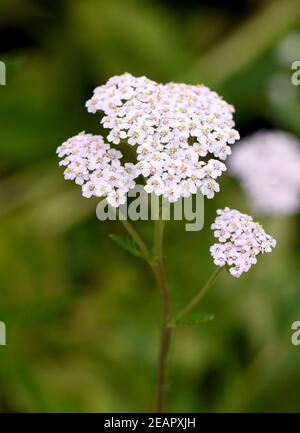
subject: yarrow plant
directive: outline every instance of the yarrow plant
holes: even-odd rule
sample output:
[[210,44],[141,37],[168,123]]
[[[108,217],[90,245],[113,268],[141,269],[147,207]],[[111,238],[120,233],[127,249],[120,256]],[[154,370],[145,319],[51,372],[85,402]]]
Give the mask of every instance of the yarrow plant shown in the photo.
[[[142,182],[147,193],[162,197],[170,202],[175,202],[181,197],[188,197],[200,190],[205,197],[212,198],[220,189],[216,180],[227,169],[223,162],[231,152],[231,146],[240,136],[234,128],[233,107],[204,85],[192,85],[171,83],[159,84],[145,77],[136,78],[127,73],[112,78],[104,85],[96,88],[93,97],[85,104],[90,113],[102,112],[101,125],[109,131],[104,137],[83,132],[71,138],[58,147],[57,152],[61,159],[60,164],[65,167],[64,176],[81,186],[83,195],[88,198],[93,196],[106,198],[109,205],[116,208],[125,203],[127,193],[134,188],[138,180]],[[155,223],[153,253],[129,221],[120,217],[120,221],[129,234],[130,238],[112,237],[118,244],[135,255],[144,258],[151,268],[162,296],[163,306],[163,323],[158,361],[157,380],[156,409],[159,413],[164,410],[167,360],[173,330],[201,300],[226,264],[232,276],[239,276],[250,269],[259,254],[272,251],[276,243],[250,216],[226,208],[219,211],[212,228],[219,242],[213,245],[210,250],[217,268],[209,280],[190,302],[175,315],[173,311],[164,262],[163,241],[164,225],[161,208],[159,217]],[[123,162],[121,148],[124,144],[133,150],[134,160]]]
[[241,141],[238,146],[234,149],[229,161],[229,171],[238,178],[250,199],[253,209],[267,215],[288,215],[297,213],[300,209],[300,141],[288,133],[280,131],[259,131]]

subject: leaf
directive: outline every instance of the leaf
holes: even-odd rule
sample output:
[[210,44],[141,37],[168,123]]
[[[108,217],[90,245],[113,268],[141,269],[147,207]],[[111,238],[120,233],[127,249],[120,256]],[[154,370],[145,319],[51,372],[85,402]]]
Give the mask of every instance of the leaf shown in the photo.
[[179,319],[175,322],[176,325],[183,326],[195,326],[212,321],[212,319],[213,321],[215,316],[213,314],[207,313],[195,313],[193,314],[187,315],[189,316]]
[[143,254],[142,253],[135,242],[129,237],[123,237],[119,235],[115,234],[110,234],[109,237],[118,245],[135,256],[137,257],[144,258]]

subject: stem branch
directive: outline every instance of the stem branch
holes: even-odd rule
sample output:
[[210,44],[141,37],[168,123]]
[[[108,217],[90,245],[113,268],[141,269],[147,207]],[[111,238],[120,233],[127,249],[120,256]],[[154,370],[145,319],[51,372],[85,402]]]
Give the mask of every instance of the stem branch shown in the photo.
[[214,272],[206,283],[194,298],[187,305],[187,306],[180,311],[169,324],[169,326],[174,326],[179,319],[181,319],[189,313],[195,306],[197,304],[201,301],[209,289],[214,283],[216,280],[218,276],[224,268],[222,267],[218,267]]
[[183,308],[171,321],[170,317],[172,312],[171,303],[166,276],[163,253],[163,244],[164,222],[160,219],[155,222],[154,244],[155,256],[153,259],[144,241],[128,221],[128,220],[119,218],[119,220],[132,238],[139,247],[145,259],[153,270],[157,283],[161,291],[163,303],[163,322],[158,362],[157,381],[156,409],[158,413],[164,412],[165,402],[166,380],[167,360],[171,341],[172,331],[177,321],[182,318],[194,308],[196,304],[200,302],[208,290],[214,283],[223,268],[217,268],[204,286],[185,308]]
[[132,238],[135,241],[143,255],[145,259],[152,268],[153,265],[153,261],[150,252],[142,238],[129,222],[127,219],[121,219],[120,216],[123,215],[119,213],[118,218],[120,222]]
[[136,243],[140,249],[145,259],[153,271],[157,284],[161,291],[163,303],[163,323],[158,361],[157,382],[156,408],[158,413],[164,411],[165,397],[166,377],[167,357],[170,345],[172,329],[168,324],[171,314],[171,304],[164,265],[163,254],[163,244],[164,222],[160,219],[155,222],[154,243],[155,255],[154,259],[143,240],[127,219],[123,218],[121,213],[119,211],[118,218],[125,229]]

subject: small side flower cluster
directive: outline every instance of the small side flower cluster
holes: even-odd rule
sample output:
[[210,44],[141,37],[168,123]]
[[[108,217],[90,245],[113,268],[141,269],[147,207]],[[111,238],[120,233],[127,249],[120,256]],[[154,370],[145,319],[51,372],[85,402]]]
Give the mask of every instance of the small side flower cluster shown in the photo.
[[260,131],[243,140],[233,151],[233,153],[229,160],[229,169],[233,175],[237,177],[240,181],[250,199],[254,209],[268,215],[287,215],[297,213],[300,209],[300,142],[294,137],[287,133],[279,131]]
[[211,227],[214,232],[214,236],[220,241],[211,246],[210,251],[215,264],[220,267],[227,265],[231,274],[235,277],[239,277],[243,272],[248,272],[252,265],[257,262],[257,256],[262,253],[271,252],[276,245],[276,240],[265,232],[261,225],[253,221],[252,217],[227,207],[217,211],[217,216],[215,221]]
[[69,139],[57,149],[58,156],[62,159],[59,164],[66,167],[64,174],[65,179],[75,180],[75,183],[82,186],[82,195],[88,198],[92,196],[101,197],[105,197],[108,203],[115,207],[126,202],[126,193],[135,186],[136,169],[132,163],[126,163],[123,167],[121,164],[122,153],[116,149],[112,149],[109,144],[105,143],[102,136],[89,134],[83,132]]
[[196,192],[199,187],[203,194],[209,198],[213,197],[215,192],[219,192],[219,186],[216,180],[226,169],[225,164],[216,159],[202,160],[209,154],[224,161],[231,152],[230,144],[234,143],[239,137],[238,132],[233,128],[234,124],[232,116],[234,109],[215,93],[203,85],[194,86],[183,84],[170,83],[163,85],[143,77],[135,77],[127,73],[123,75],[113,77],[105,84],[95,89],[93,97],[85,104],[89,112],[94,113],[100,111],[105,114],[101,121],[104,127],[110,129],[107,139],[110,143],[117,145],[123,140],[135,148],[137,155],[136,171],[138,175],[143,175],[146,180],[145,190],[163,196],[173,203],[180,197],[186,197]]

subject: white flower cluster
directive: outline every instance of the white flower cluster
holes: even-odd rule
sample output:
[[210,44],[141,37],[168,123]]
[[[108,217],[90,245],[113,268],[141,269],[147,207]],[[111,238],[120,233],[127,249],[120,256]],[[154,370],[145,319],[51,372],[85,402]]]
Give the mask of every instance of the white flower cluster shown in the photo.
[[59,165],[66,166],[64,173],[65,179],[74,180],[77,184],[82,186],[82,190],[83,196],[88,197],[94,196],[101,197],[106,197],[108,203],[115,207],[126,202],[126,193],[135,186],[134,178],[136,177],[136,172],[133,164],[127,162],[123,167],[120,162],[122,155],[120,151],[111,148],[109,144],[105,143],[102,136],[82,133],[69,139],[57,149],[58,157],[63,158]]
[[196,192],[199,187],[203,194],[209,198],[213,197],[215,192],[219,191],[219,186],[216,180],[226,169],[226,165],[217,159],[203,159],[210,154],[224,161],[231,152],[230,144],[234,143],[239,137],[238,132],[233,128],[234,124],[232,116],[234,109],[213,92],[203,85],[196,86],[177,83],[159,84],[144,77],[137,78],[127,73],[123,75],[113,77],[105,84],[95,89],[93,97],[86,104],[88,111],[94,113],[98,111],[104,112],[104,116],[101,121],[104,127],[110,129],[107,139],[110,143],[117,145],[123,140],[135,148],[137,154],[136,175],[142,175],[146,180],[145,190],[163,196],[173,203],[180,197],[186,197]]
[[262,253],[269,252],[276,246],[276,241],[269,235],[265,232],[261,225],[253,221],[252,217],[235,210],[230,209],[228,207],[217,211],[217,216],[215,221],[211,227],[214,231],[214,236],[220,241],[211,246],[210,251],[216,265],[221,267],[227,265],[231,274],[235,277],[239,277],[244,272],[248,272],[252,265],[257,262],[257,256]]
[[287,133],[279,131],[260,131],[243,140],[234,148],[233,153],[229,160],[229,169],[240,181],[250,199],[254,209],[265,214],[276,215],[286,215],[297,213],[300,209],[300,142],[294,137]]

